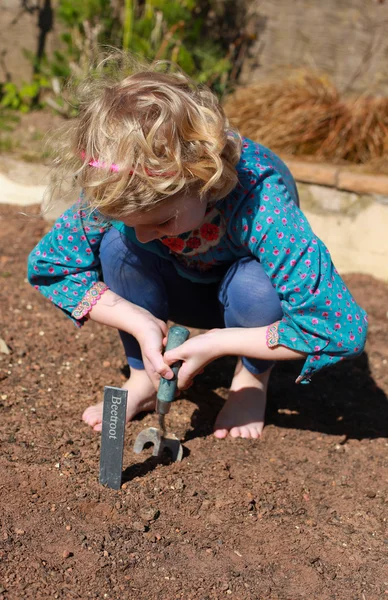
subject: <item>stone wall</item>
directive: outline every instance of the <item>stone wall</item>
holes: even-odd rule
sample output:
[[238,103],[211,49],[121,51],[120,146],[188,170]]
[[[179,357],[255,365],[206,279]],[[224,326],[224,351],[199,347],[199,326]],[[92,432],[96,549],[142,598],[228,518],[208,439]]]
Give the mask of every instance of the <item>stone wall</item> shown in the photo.
[[257,39],[251,47],[242,72],[242,83],[248,83],[275,74],[282,76],[293,68],[306,67],[327,73],[341,92],[357,92],[388,95],[388,0],[245,0],[248,4],[250,29],[256,31]]
[[[31,52],[35,55],[37,50],[39,33],[38,22],[38,13],[35,9],[31,12],[22,9],[22,0],[0,0],[0,81],[3,82],[9,78],[14,82],[19,84],[25,81],[30,81],[32,74],[32,66],[31,61],[24,56],[24,50]],[[46,51],[50,54],[58,45],[58,34],[54,21],[54,30],[47,35]],[[37,1],[30,1],[27,5],[33,7],[39,4]],[[51,6],[55,6],[56,2],[51,2]],[[39,5],[43,5],[45,3],[40,1]]]

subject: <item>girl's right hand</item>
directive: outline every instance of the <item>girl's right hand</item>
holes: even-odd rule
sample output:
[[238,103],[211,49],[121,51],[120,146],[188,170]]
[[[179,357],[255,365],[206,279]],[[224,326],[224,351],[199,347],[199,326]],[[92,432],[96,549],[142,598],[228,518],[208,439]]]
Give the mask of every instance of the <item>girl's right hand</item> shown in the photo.
[[156,390],[158,389],[160,378],[163,377],[170,380],[174,375],[170,367],[164,362],[163,355],[163,351],[167,338],[168,327],[164,321],[158,319],[149,312],[141,307],[137,307],[139,311],[136,328],[133,334],[136,338],[140,346],[145,369],[148,375],[153,383]]
[[89,314],[90,320],[127,332],[135,337],[140,345],[145,369],[157,390],[161,376],[169,379],[173,377],[172,369],[163,361],[163,351],[167,335],[167,324],[153,315],[145,309],[126,300],[108,289],[103,294],[92,308]]

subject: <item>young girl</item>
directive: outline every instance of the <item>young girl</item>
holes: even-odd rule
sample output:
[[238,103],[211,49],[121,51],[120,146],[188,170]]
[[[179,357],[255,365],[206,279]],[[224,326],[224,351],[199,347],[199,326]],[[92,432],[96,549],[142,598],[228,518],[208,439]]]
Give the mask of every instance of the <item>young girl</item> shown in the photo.
[[[227,402],[216,420],[215,437],[259,438],[263,428],[268,380],[274,361],[305,358],[304,366],[296,382],[307,383],[317,370],[362,353],[367,331],[367,314],[358,306],[333,265],[326,246],[315,236],[299,207],[295,183],[286,166],[273,152],[243,137],[231,128],[216,97],[206,88],[198,87],[181,72],[169,72],[164,62],[140,67],[128,77],[112,80],[112,76],[91,77],[80,86],[80,113],[66,139],[60,163],[77,179],[83,190],[79,202],[64,213],[30,254],[28,274],[30,282],[81,327],[88,319],[119,329],[130,368],[127,421],[139,412],[153,409],[159,377],[172,378],[171,364],[182,359],[177,385],[184,390],[209,362],[224,355],[239,356]],[[211,331],[192,338],[173,351],[163,353],[168,320]],[[101,430],[102,408],[101,402],[84,410],[83,418],[95,431]]]

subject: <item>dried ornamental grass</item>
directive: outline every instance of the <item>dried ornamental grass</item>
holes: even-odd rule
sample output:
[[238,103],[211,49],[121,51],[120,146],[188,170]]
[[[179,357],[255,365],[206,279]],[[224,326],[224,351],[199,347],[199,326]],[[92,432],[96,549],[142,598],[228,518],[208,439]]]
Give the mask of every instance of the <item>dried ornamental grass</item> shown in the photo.
[[384,157],[388,149],[388,98],[361,97],[356,99],[341,99],[337,90],[327,79],[306,73],[299,73],[297,77],[293,76],[284,81],[264,84],[255,84],[238,90],[228,98],[224,106],[226,112],[232,123],[237,126],[242,134],[270,147],[276,151],[296,155],[315,155],[320,158],[335,161],[347,160],[356,163],[364,163]]
[[343,159],[356,163],[364,163],[384,157],[388,149],[388,98],[361,97],[354,100],[349,100],[343,103],[343,111],[332,130],[322,144],[318,154],[324,158]]

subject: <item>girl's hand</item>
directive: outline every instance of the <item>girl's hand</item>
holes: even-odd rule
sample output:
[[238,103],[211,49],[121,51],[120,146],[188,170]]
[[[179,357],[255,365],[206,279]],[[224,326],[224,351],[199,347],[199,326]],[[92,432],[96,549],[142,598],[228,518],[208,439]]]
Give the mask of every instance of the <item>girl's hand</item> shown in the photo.
[[157,390],[161,376],[171,380],[173,372],[164,361],[162,353],[167,333],[167,324],[153,315],[145,309],[126,300],[108,289],[95,304],[89,314],[91,320],[126,332],[134,336],[139,342],[146,371]]
[[147,373],[154,385],[157,391],[161,376],[167,379],[173,378],[173,372],[163,359],[163,349],[166,341],[167,331],[167,324],[163,321],[158,319],[149,312],[138,306],[139,312],[136,321],[136,328],[133,334],[136,338],[140,346],[145,369]]
[[167,365],[171,365],[179,360],[183,362],[178,374],[178,389],[186,389],[191,385],[193,378],[203,370],[205,366],[217,358],[223,355],[221,340],[223,330],[217,329],[213,329],[204,334],[196,336],[188,340],[178,347],[164,353],[164,360]]

